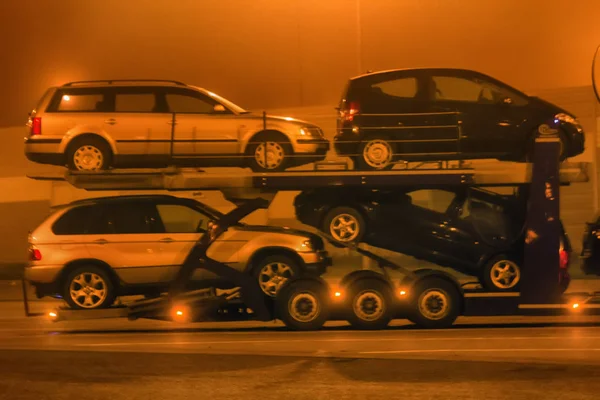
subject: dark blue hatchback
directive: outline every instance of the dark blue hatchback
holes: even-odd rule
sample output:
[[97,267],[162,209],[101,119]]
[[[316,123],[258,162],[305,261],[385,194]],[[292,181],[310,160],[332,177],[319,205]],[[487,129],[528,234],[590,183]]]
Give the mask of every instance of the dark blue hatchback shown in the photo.
[[492,158],[507,161],[527,161],[533,150],[534,135],[540,125],[552,120],[560,130],[562,160],[584,152],[584,133],[582,127],[573,114],[555,105],[533,96],[529,96],[493,78],[478,72],[461,69],[428,68],[395,70],[371,73],[350,79],[344,91],[340,105],[334,146],[339,155],[351,157],[358,169],[377,170],[390,169],[396,161],[422,161],[476,159]]

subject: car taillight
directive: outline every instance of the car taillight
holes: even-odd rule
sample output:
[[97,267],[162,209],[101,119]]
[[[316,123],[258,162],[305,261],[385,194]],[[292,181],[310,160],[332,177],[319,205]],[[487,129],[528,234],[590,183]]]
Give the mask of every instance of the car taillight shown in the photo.
[[42,122],[41,117],[34,117],[31,122],[31,126],[30,133],[31,136],[37,135],[41,135],[42,131]]
[[359,114],[360,110],[360,105],[356,102],[351,102],[347,108],[341,111],[342,117],[345,121],[353,121],[355,115]]
[[33,261],[39,261],[42,259],[42,255],[40,249],[30,248],[29,251],[30,260]]
[[567,269],[569,265],[569,254],[566,250],[562,249],[561,249],[559,253],[559,267],[562,269]]

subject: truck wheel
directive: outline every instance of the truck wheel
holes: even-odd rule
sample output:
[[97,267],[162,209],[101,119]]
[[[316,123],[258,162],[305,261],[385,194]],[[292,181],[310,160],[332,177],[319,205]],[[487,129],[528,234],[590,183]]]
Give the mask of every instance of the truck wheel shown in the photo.
[[389,285],[377,279],[361,279],[351,285],[348,291],[350,312],[348,320],[352,326],[358,329],[363,329],[376,330],[385,328],[392,319],[393,311],[393,300],[392,290]]
[[[364,217],[355,208],[341,206],[343,207],[335,207],[327,213],[323,220],[321,230],[340,242],[353,243],[351,242],[359,243],[364,236],[366,228],[366,223]],[[334,242],[333,245],[337,247],[344,247]]]
[[437,278],[426,278],[416,284],[412,290],[411,301],[409,311],[409,320],[418,326],[423,328],[432,329],[446,328],[452,325],[460,313],[460,295],[455,285],[443,279]]
[[324,325],[328,317],[328,300],[327,291],[323,284],[313,280],[298,280],[291,282],[281,289],[276,298],[276,305],[277,315],[289,329],[301,331],[318,330]]
[[113,304],[116,298],[116,290],[108,273],[96,266],[90,265],[77,268],[68,274],[64,282],[63,291],[63,298],[72,309],[99,309],[109,307]]
[[481,273],[480,282],[485,290],[495,292],[503,292],[518,291],[521,278],[521,269],[519,265],[509,257],[504,255],[499,255],[494,257],[485,264]]

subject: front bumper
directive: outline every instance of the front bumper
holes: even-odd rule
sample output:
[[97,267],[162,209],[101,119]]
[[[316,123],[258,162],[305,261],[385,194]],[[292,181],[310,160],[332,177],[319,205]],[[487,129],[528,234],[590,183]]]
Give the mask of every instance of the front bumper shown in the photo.
[[358,154],[359,139],[357,135],[351,134],[339,134],[334,137],[334,148],[336,153],[341,156],[354,156]]
[[322,251],[307,253],[299,253],[304,262],[305,272],[319,276],[324,274],[328,268],[333,264],[332,259],[329,255],[327,251],[323,250]]

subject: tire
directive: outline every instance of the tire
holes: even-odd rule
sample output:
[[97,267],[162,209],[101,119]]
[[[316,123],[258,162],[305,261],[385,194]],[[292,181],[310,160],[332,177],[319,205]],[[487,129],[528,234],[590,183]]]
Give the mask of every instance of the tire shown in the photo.
[[[355,168],[362,170],[376,170],[380,171],[392,169],[393,167],[393,160],[394,148],[393,144],[389,142],[389,139],[380,136],[376,136],[368,139],[360,144],[359,149],[360,154],[356,157]],[[372,154],[371,159],[366,155]],[[381,157],[374,157],[377,155],[381,155]]]
[[412,292],[409,309],[409,314],[408,319],[414,323],[419,327],[429,329],[441,329],[451,327],[455,320],[460,314],[460,294],[456,286],[449,281],[439,278],[426,278],[416,284]]
[[[342,242],[349,243],[360,243],[365,235],[366,229],[366,221],[360,212],[353,207],[340,206],[332,209],[325,215],[320,229],[327,234]],[[332,244],[337,247],[344,247],[334,242]],[[352,228],[353,230],[350,235],[346,235]],[[346,238],[348,240],[340,240]]]
[[272,298],[276,297],[278,292],[284,284],[300,275],[300,267],[297,262],[288,256],[282,255],[271,255],[259,261],[254,269],[253,267],[255,277],[261,290],[265,296]]
[[489,260],[484,266],[481,272],[480,282],[484,289],[491,292],[511,292],[518,291],[522,277],[521,266],[506,255],[498,255]]
[[369,330],[378,330],[383,329],[388,326],[393,317],[393,292],[391,288],[388,284],[377,279],[361,279],[351,285],[348,291],[348,304],[350,313],[347,321],[356,329]]
[[85,136],[87,137],[77,138],[68,146],[67,157],[67,165],[70,170],[89,171],[100,171],[109,169],[112,163],[112,153],[110,147],[106,141],[96,136]]
[[[116,298],[116,289],[109,274],[103,269],[92,265],[88,265],[77,268],[68,274],[63,284],[63,297],[68,304],[73,309],[100,309],[110,307],[114,302]],[[78,297],[72,294],[72,289],[82,294]],[[88,283],[87,288],[76,281]],[[103,294],[100,296],[99,289],[104,286]],[[96,289],[96,295],[91,291],[87,291],[91,288]],[[93,282],[96,282],[94,286]]]
[[300,280],[292,281],[281,289],[276,299],[276,314],[282,321],[288,329],[299,331],[303,331],[318,330],[324,325],[328,318],[329,314],[329,300],[326,287],[317,281],[301,279]]
[[[290,142],[283,134],[271,133],[267,133],[258,135],[250,140],[246,153],[248,160],[248,164],[252,171],[257,172],[280,172],[285,170],[290,164],[290,156],[294,153]],[[260,151],[265,147],[266,142],[267,152],[267,164],[265,167],[264,156],[264,152]],[[271,160],[280,159],[278,164]],[[272,158],[268,157],[272,154]]]

